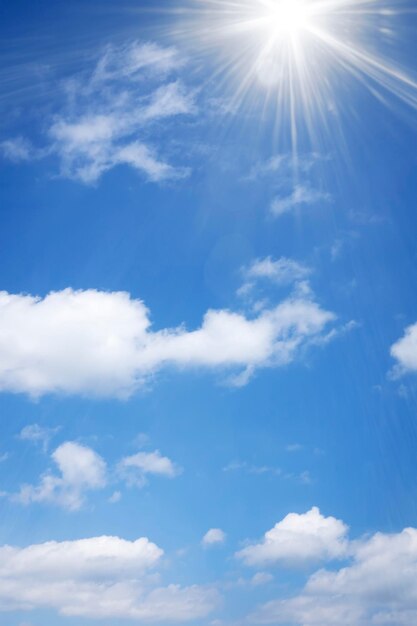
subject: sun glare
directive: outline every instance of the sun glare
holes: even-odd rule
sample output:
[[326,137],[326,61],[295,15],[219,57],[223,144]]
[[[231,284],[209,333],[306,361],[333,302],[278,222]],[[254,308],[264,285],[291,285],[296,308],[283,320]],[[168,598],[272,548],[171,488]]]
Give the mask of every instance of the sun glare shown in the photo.
[[281,38],[292,37],[299,34],[308,24],[309,11],[307,6],[304,2],[295,0],[276,0],[267,5],[265,11],[264,22],[266,30],[270,36],[279,39]]
[[175,33],[198,50],[210,56],[217,66],[215,73],[217,87],[233,93],[235,103],[259,102],[262,98],[276,107],[276,125],[290,130],[293,143],[297,142],[299,126],[303,126],[308,135],[323,135],[330,129],[325,127],[331,118],[336,119],[354,90],[354,83],[386,103],[400,100],[417,109],[417,81],[395,59],[395,52],[401,48],[407,28],[407,11],[411,14],[414,9],[410,0],[401,0],[401,11],[393,0],[184,0],[185,5]]

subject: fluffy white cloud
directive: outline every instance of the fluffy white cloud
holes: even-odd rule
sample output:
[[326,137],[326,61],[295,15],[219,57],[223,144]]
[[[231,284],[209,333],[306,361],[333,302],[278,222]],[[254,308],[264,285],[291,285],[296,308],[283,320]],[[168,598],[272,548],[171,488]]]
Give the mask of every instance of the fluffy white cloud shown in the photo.
[[148,143],[152,123],[192,113],[194,109],[193,95],[187,91],[183,84],[169,75],[182,66],[183,62],[174,48],[164,48],[152,43],[134,43],[120,48],[108,47],[89,75],[82,75],[65,82],[65,102],[49,124],[48,143],[44,148],[35,150],[25,139],[19,138],[9,140],[0,145],[0,150],[6,159],[20,161],[55,154],[60,158],[61,175],[89,184],[96,182],[105,172],[121,164],[128,165],[145,175],[147,179],[154,182],[187,176],[188,168],[172,166],[159,157],[157,150]]
[[181,472],[181,468],[175,465],[168,457],[162,456],[160,452],[157,450],[153,452],[140,452],[134,455],[123,458],[119,464],[118,469],[120,474],[131,484],[138,486],[142,486],[146,483],[148,475],[162,476],[168,478],[174,478]]
[[335,571],[320,570],[310,577],[302,593],[294,598],[272,601],[263,606],[253,617],[255,623],[294,624],[298,626],[367,626],[371,625],[400,626],[414,626],[417,622],[417,529],[409,528],[400,533],[391,535],[378,533],[368,539],[351,544],[352,562],[347,566]]
[[417,323],[406,328],[404,336],[391,347],[391,355],[398,361],[397,373],[408,372],[417,372]]
[[86,492],[102,488],[106,485],[106,463],[96,452],[89,448],[73,442],[66,442],[57,448],[52,454],[52,458],[59,470],[59,476],[49,472],[42,476],[40,484],[36,486],[28,485],[23,485],[14,499],[24,504],[28,504],[32,502],[50,502],[71,510],[78,510],[84,502],[84,496]]
[[273,215],[278,216],[291,212],[298,207],[306,205],[313,205],[322,202],[328,202],[330,198],[329,194],[306,186],[297,185],[291,194],[283,197],[276,197],[271,204],[271,211]]
[[212,528],[207,531],[202,540],[203,545],[210,546],[224,543],[226,539],[226,535],[224,531],[218,528]]
[[348,529],[343,522],[333,517],[324,517],[316,506],[309,511],[301,515],[293,513],[289,514],[273,528],[267,532],[260,543],[251,545],[238,552],[236,556],[244,561],[247,565],[262,566],[283,563],[296,566],[312,562],[340,558],[346,555],[348,543],[346,538]]
[[317,305],[309,291],[295,294],[274,307],[263,311],[257,317],[247,318],[243,314],[224,310],[206,312],[200,329],[189,331],[182,327],[152,331],[148,310],[141,300],[133,300],[128,293],[66,290],[51,293],[44,298],[0,292],[0,390],[27,393],[35,397],[50,392],[124,397],[129,396],[153,373],[168,365],[182,368],[199,367],[244,370],[245,381],[256,368],[286,365],[294,360],[302,349],[321,337],[324,329],[336,316]]
[[38,608],[56,609],[61,615],[92,618],[126,618],[147,623],[156,621],[181,622],[205,617],[216,604],[217,596],[212,590],[195,586],[182,588],[176,585],[155,588],[155,577],[148,572],[158,564],[163,553],[161,549],[146,538],[141,538],[135,541],[128,541],[115,537],[105,536],[70,542],[52,542],[21,548],[6,546],[0,548],[0,611],[31,610]]

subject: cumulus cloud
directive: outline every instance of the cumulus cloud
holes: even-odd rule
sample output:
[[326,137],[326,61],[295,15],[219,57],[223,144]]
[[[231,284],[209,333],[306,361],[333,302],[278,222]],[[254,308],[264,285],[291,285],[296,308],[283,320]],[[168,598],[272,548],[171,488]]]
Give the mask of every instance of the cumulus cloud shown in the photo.
[[309,205],[314,205],[320,202],[327,202],[331,199],[329,194],[313,188],[301,185],[297,185],[289,195],[283,197],[277,196],[273,201],[270,208],[273,215],[277,217],[290,212],[302,206]]
[[89,184],[97,182],[104,173],[118,165],[127,165],[140,172],[149,180],[154,182],[187,176],[188,168],[173,166],[160,157],[157,150],[148,139],[154,122],[167,122],[174,117],[191,114],[195,108],[193,96],[172,74],[184,64],[175,48],[136,42],[119,48],[108,47],[90,73],[77,76],[65,83],[65,101],[49,123],[46,146],[36,150],[23,138],[10,139],[0,144],[0,150],[5,158],[15,161],[27,160],[55,154],[59,158],[61,175]]
[[252,618],[257,623],[286,624],[294,624],[298,626],[367,626],[371,624],[391,626],[414,626],[417,622],[417,528],[408,528],[399,533],[393,535],[378,533],[369,538],[351,544],[352,560],[347,566],[334,571],[322,569],[311,576],[301,594],[289,599],[274,600],[262,606]]
[[258,368],[284,366],[294,361],[302,349],[318,339],[335,316],[318,305],[309,291],[301,291],[290,296],[274,307],[264,310],[253,318],[227,310],[210,310],[205,314],[201,326],[195,330],[187,330],[184,326],[152,331],[148,310],[142,301],[133,299],[125,292],[101,292],[96,290],[76,291],[67,289],[59,292],[53,292],[43,298],[0,292],[0,390],[27,393],[34,397],[49,393],[83,394],[88,395],[127,397],[144,384],[150,375],[167,366],[182,368],[202,367],[218,370],[243,371],[245,380]]
[[157,450],[153,452],[140,452],[134,455],[123,458],[117,467],[120,475],[127,480],[128,484],[135,485],[140,487],[146,484],[148,475],[159,476],[172,479],[181,473],[181,469],[167,457],[162,456],[160,452]]
[[43,475],[39,484],[35,486],[25,484],[13,498],[24,505],[33,502],[49,502],[71,510],[77,510],[82,506],[86,492],[103,488],[107,483],[106,474],[107,469],[105,461],[92,449],[73,442],[67,442],[56,448],[51,457],[58,469],[58,474],[48,472]]
[[406,328],[404,336],[395,343],[391,348],[391,354],[397,361],[397,367],[394,373],[399,374],[407,372],[417,372],[417,323]]
[[212,528],[207,531],[202,540],[203,546],[209,546],[216,545],[224,543],[226,539],[226,535],[224,531],[218,528]]
[[267,532],[260,543],[250,545],[238,552],[236,556],[248,565],[255,566],[262,566],[283,563],[288,565],[297,566],[319,561],[341,558],[345,556],[347,551],[347,536],[348,528],[343,522],[333,517],[324,517],[316,506],[309,511],[301,515],[294,513],[288,515],[273,528]]
[[217,601],[216,592],[199,586],[183,587],[175,585],[155,587],[155,576],[150,574],[163,555],[163,551],[145,537],[132,542],[116,537],[104,536],[74,541],[52,542],[20,548],[6,546],[0,547],[0,611],[44,609],[53,609],[65,616],[107,619],[111,618],[130,619],[141,622],[181,622],[202,618],[213,609]]

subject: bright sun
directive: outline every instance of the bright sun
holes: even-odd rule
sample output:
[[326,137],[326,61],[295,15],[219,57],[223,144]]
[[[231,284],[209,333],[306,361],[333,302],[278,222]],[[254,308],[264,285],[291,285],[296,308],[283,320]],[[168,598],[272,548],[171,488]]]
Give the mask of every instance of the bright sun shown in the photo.
[[415,0],[402,0],[403,9],[397,11],[398,0],[181,0],[185,3],[176,34],[215,60],[217,67],[215,72],[216,86],[233,89],[235,103],[256,103],[263,99],[275,107],[276,124],[291,130],[293,144],[297,142],[299,126],[303,126],[309,136],[323,136],[327,129],[323,127],[331,117],[336,118],[340,108],[349,100],[349,93],[355,81],[383,101],[388,93],[417,109],[417,83],[414,77],[407,75],[392,57],[395,46],[403,40],[406,5],[412,13]]
[[265,14],[263,18],[266,29],[272,37],[280,38],[291,37],[299,34],[302,30],[308,26],[308,20],[310,12],[307,5],[300,0],[277,0],[274,2],[268,3],[265,7]]

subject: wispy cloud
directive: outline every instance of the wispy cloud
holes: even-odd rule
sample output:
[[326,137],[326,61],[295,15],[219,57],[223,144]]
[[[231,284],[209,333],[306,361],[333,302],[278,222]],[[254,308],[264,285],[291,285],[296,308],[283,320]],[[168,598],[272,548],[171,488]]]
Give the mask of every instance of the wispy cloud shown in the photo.
[[3,156],[15,162],[54,154],[59,158],[61,175],[89,184],[97,182],[104,173],[119,165],[127,165],[140,172],[150,181],[156,182],[188,176],[188,168],[171,165],[159,156],[159,149],[149,137],[156,122],[169,122],[172,118],[193,113],[195,109],[194,97],[177,78],[172,76],[184,63],[174,48],[164,48],[152,43],[135,43],[121,48],[108,47],[91,72],[66,81],[64,103],[47,126],[47,146],[35,150],[26,139],[20,137],[4,141],[0,146]]
[[313,206],[319,203],[326,203],[330,201],[331,197],[329,193],[309,187],[310,186],[297,185],[289,195],[283,196],[276,196],[272,202],[270,208],[272,214],[276,217],[292,212],[298,208],[305,206]]
[[24,427],[19,434],[18,438],[24,441],[29,441],[41,445],[44,451],[46,451],[48,447],[50,441],[53,437],[59,430],[59,428],[50,428],[42,427],[37,424],[31,424]]
[[242,273],[244,280],[243,285],[239,288],[238,295],[244,296],[252,292],[256,285],[261,282],[266,283],[271,283],[279,286],[290,285],[296,282],[304,280],[309,277],[312,272],[311,268],[296,261],[285,257],[274,259],[270,256],[262,259],[257,259],[248,266],[242,269]]

